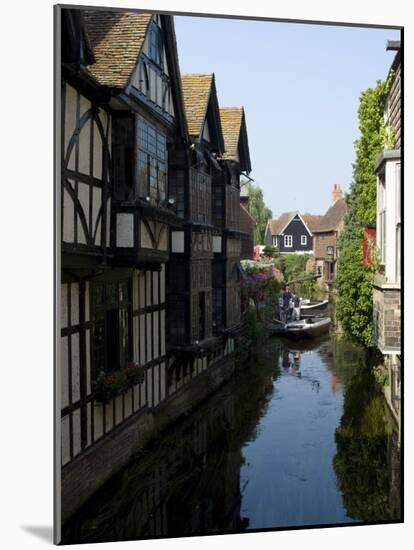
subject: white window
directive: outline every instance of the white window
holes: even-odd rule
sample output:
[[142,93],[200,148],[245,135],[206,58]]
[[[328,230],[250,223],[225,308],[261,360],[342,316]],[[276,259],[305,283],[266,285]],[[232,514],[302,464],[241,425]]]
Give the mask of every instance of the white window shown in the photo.
[[377,243],[380,253],[380,260],[383,265],[386,261],[386,195],[384,175],[383,173],[379,178],[377,202],[378,214]]
[[284,246],[287,247],[292,247],[292,235],[284,235]]
[[307,245],[307,235],[301,235],[301,245]]
[[396,226],[396,279],[398,283],[400,281],[401,273],[401,186],[400,167],[400,163],[397,163],[396,168]]
[[273,235],[272,238],[272,244],[273,246],[277,246],[277,235]]

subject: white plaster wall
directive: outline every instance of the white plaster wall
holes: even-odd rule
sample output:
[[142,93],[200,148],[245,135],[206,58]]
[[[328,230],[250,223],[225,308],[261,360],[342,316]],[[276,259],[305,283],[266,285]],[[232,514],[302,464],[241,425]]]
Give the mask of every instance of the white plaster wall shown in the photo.
[[160,275],[161,280],[160,283],[160,303],[164,303],[165,301],[165,264],[163,264],[161,268]]
[[69,337],[65,336],[61,338],[60,352],[61,354],[60,358],[61,376],[61,407],[63,408],[69,405],[69,373],[68,350],[68,338]]
[[80,366],[79,343],[79,334],[77,333],[72,335],[71,340],[71,355],[72,363],[71,361],[72,371],[72,402],[77,402],[80,398]]
[[[77,123],[76,119],[77,103],[77,93],[75,89],[68,84],[65,84],[65,121],[64,142],[65,140],[64,152],[66,153],[69,142],[74,132]],[[68,168],[74,170],[75,168],[75,147],[69,161]]]
[[[83,125],[79,137],[79,162],[78,166],[79,172],[86,175],[90,175],[90,151],[91,129],[91,118]],[[82,96],[81,97],[81,105],[82,103]]]
[[[94,186],[92,194],[92,219],[91,234],[95,230],[96,222],[98,215],[102,202],[102,192],[100,188]],[[100,246],[101,242],[101,233],[100,228],[97,229],[95,240],[95,245]]]
[[151,238],[147,229],[144,223],[142,221],[140,224],[141,242],[141,244],[140,242],[142,248],[147,248],[151,249],[153,248]]
[[[89,185],[79,182],[78,185],[78,199],[86,218],[88,225],[89,215]],[[87,242],[86,236],[78,215],[77,229],[78,233],[78,242],[84,244],[88,243]]]
[[161,348],[160,346],[161,351],[161,355],[165,355],[166,351],[165,336],[165,310],[160,311],[161,335]]
[[68,325],[68,304],[67,299],[68,289],[68,285],[66,284],[61,284],[61,300],[60,304],[61,308],[61,329],[66,328]]
[[160,344],[159,339],[159,312],[155,312],[153,315],[153,321],[154,349],[154,354],[153,359],[157,358],[159,355]]
[[156,229],[158,230],[156,231],[160,231],[160,236],[158,245],[158,249],[164,251],[166,251],[168,246],[168,238],[167,240],[168,232],[167,227],[163,224],[158,224]]
[[146,360],[147,362],[152,360],[151,339],[152,334],[151,319],[151,314],[149,313],[147,314],[146,315],[146,333],[147,339],[146,337],[147,349],[147,355]]
[[134,214],[118,213],[116,217],[116,224],[117,222],[116,231],[116,246],[121,247],[134,247],[134,237],[133,228],[134,224],[133,215]]
[[73,424],[73,455],[75,456],[80,453],[81,449],[81,421],[80,410],[76,409],[72,414],[73,418],[72,420]]
[[88,395],[91,393],[91,353],[90,349],[91,335],[91,331],[92,330],[88,329],[85,331],[86,355],[86,391]]
[[140,332],[139,339],[139,361],[141,365],[145,364],[145,314],[141,314],[139,317],[140,321],[139,322],[139,328]]
[[176,253],[184,253],[184,231],[172,231],[171,234],[171,252]]
[[222,237],[220,236],[213,236],[213,252],[217,253],[221,253],[222,251]]
[[61,445],[62,465],[66,464],[70,459],[70,432],[69,415],[63,417],[61,423]]
[[74,204],[72,199],[66,189],[63,189],[63,242],[74,243]]
[[[103,151],[103,144],[102,139],[97,125],[95,121],[94,125],[93,142],[93,177],[100,179],[102,178],[102,173]],[[101,120],[102,122],[102,118],[100,116]]]
[[152,275],[153,279],[153,304],[156,305],[159,303],[159,287],[158,289],[159,281],[159,272],[155,271],[154,271]]
[[79,324],[79,284],[77,283],[71,283],[71,326]]

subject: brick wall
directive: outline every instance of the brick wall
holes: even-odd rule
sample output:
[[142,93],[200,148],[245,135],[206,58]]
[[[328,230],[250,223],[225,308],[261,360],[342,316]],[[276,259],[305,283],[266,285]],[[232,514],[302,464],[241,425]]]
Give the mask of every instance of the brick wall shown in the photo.
[[375,286],[373,294],[374,336],[376,344],[382,353],[400,352],[401,346],[401,316],[400,293],[400,289],[388,289]]
[[337,240],[335,232],[326,232],[322,233],[314,233],[314,255],[315,259],[321,259],[327,257],[327,246],[334,246],[334,258],[336,258],[336,242]]

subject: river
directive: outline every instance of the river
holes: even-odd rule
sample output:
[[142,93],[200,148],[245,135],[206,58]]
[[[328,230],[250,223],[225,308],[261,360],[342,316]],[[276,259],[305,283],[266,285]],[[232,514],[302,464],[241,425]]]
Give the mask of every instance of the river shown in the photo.
[[91,542],[243,531],[287,527],[398,520],[400,515],[399,461],[398,434],[367,363],[365,352],[342,338],[327,336],[311,341],[292,342],[276,337],[268,339],[254,358],[238,369],[231,381],[221,388],[188,417],[169,430],[162,439],[141,454],[100,490],[63,528],[63,543]]

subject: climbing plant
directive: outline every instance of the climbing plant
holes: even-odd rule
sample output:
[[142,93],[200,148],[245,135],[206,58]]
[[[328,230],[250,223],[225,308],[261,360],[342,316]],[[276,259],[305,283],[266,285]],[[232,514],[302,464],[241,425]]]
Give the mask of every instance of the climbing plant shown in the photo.
[[339,255],[336,288],[338,292],[337,317],[346,333],[368,347],[374,347],[372,311],[372,282],[375,266],[363,266],[363,227],[376,225],[376,185],[375,164],[382,149],[393,145],[392,133],[385,127],[383,113],[392,78],[391,74],[385,82],[377,81],[376,88],[369,88],[361,94],[358,112],[360,136],[355,143],[356,162],[354,166],[353,179],[347,199],[348,211],[343,231],[338,242]]

